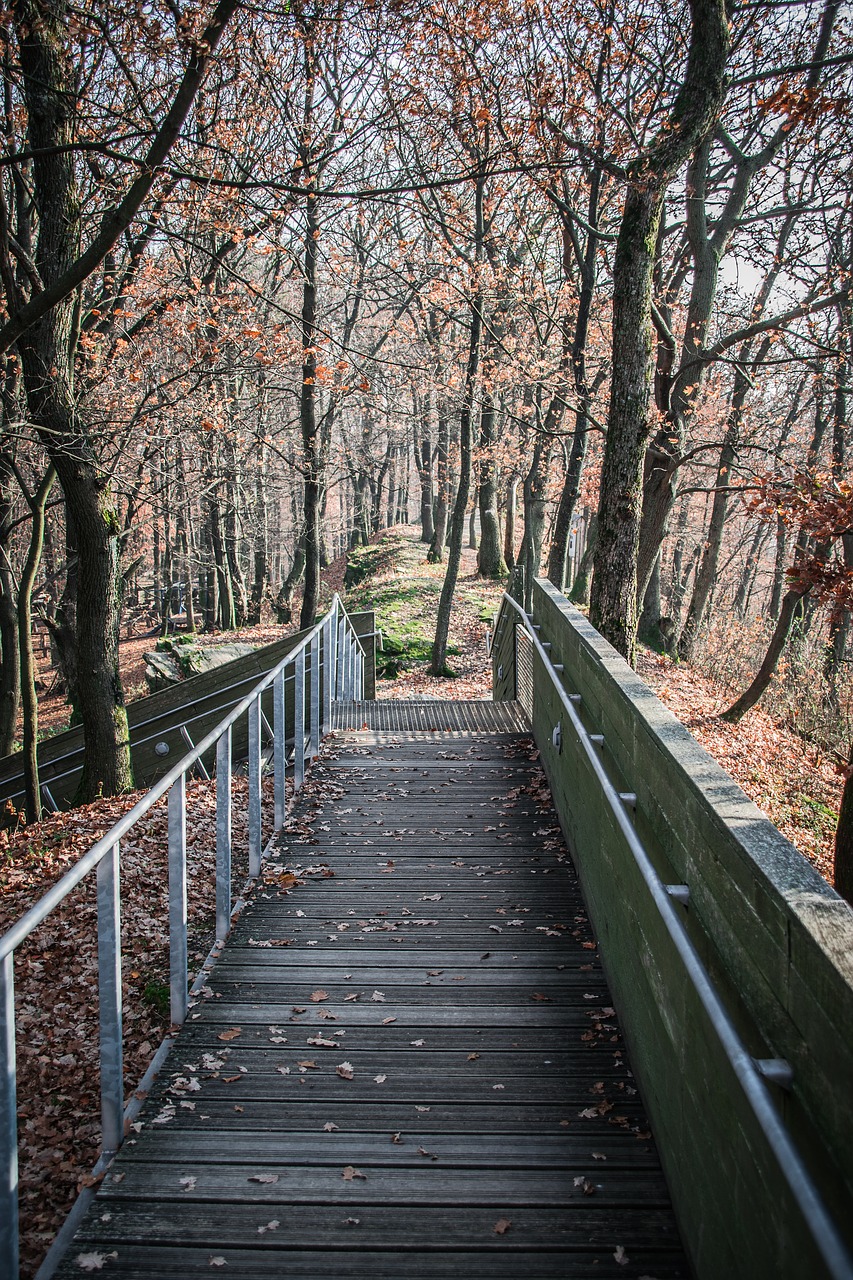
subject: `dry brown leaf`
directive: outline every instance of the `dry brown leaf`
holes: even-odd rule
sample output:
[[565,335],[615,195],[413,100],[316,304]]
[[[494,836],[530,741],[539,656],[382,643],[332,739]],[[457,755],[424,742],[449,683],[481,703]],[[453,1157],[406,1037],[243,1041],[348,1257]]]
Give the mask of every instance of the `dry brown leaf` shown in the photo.
[[242,1034],[241,1028],[233,1028],[219,1034],[217,1038],[222,1041],[232,1041]]
[[505,1218],[501,1218],[496,1223],[493,1229],[493,1233],[499,1235],[504,1235],[510,1229],[512,1224],[511,1221]]
[[342,1176],[345,1181],[352,1181],[357,1179],[366,1180],[367,1175],[351,1165],[348,1165],[343,1169]]

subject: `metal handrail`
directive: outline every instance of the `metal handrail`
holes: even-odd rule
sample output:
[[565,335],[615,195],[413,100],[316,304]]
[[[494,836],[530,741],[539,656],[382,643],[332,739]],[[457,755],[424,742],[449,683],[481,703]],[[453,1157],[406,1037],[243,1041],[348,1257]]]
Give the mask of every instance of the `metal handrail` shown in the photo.
[[684,886],[667,886],[658,873],[629,816],[637,797],[618,791],[607,774],[594,738],[584,725],[578,711],[580,695],[568,695],[530,617],[518,603],[505,592],[495,624],[492,648],[495,644],[505,605],[509,605],[517,614],[530,637],[558,695],[561,704],[580,741],[610,809],[625,840],[715,1034],[731,1066],[792,1195],[802,1211],[804,1219],[832,1280],[852,1280],[853,1259],[822,1199],[796,1147],[775,1106],[764,1081],[774,1075],[774,1068],[788,1066],[779,1060],[756,1060],[745,1046],[710,975],[688,933],[674,902],[679,898],[670,890]]
[[[97,875],[98,952],[102,1149],[97,1168],[103,1168],[121,1144],[125,1117],[122,1054],[122,1011],[119,870],[121,840],[164,795],[168,795],[170,1008],[172,1025],[181,1025],[188,1009],[188,965],[186,888],[186,777],[207,751],[216,748],[216,938],[223,941],[231,925],[231,729],[241,716],[248,715],[248,834],[250,879],[260,874],[263,846],[261,791],[262,694],[273,686],[274,834],[284,825],[286,752],[285,679],[293,685],[294,791],[302,786],[306,759],[318,754],[321,734],[329,727],[332,701],[358,701],[363,694],[365,649],[336,593],[328,611],[277,665],[262,678],[237,705],[163,776],[35,905],[0,938],[0,1276],[12,1278],[19,1274],[16,1053],[13,962],[15,950],[94,869]],[[325,676],[321,695],[320,680],[321,652]],[[311,655],[306,683],[306,654]]]

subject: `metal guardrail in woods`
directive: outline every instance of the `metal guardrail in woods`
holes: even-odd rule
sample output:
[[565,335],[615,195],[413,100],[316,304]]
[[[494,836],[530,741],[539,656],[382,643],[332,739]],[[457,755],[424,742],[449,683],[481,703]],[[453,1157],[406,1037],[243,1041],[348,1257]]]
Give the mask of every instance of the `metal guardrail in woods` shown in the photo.
[[[125,1123],[139,1107],[124,1107],[121,954],[120,841],[164,795],[168,797],[169,930],[171,1023],[182,1025],[188,1009],[186,830],[186,777],[215,747],[216,769],[216,939],[221,943],[229,931],[231,915],[232,726],[244,715],[248,721],[248,846],[250,879],[260,874],[263,849],[262,808],[262,693],[273,686],[274,833],[285,824],[286,744],[293,737],[293,786],[298,791],[304,781],[305,759],[318,755],[321,735],[329,727],[332,701],[359,701],[364,691],[364,649],[337,594],[329,611],[269,673],[54,885],[42,899],[0,938],[0,1259],[0,1278],[11,1280],[18,1275],[19,1257],[15,1001],[13,964],[15,950],[93,870],[97,878],[98,972],[102,1153],[94,1172],[102,1172],[122,1142]],[[293,684],[293,725],[286,724],[285,682]],[[151,1067],[159,1066],[171,1041],[168,1037]]]
[[[563,713],[599,785],[601,792],[683,967],[683,971],[702,1006],[708,1024],[723,1051],[782,1176],[801,1214],[823,1263],[826,1277],[836,1280],[853,1280],[853,1259],[767,1087],[769,1083],[785,1091],[792,1087],[793,1071],[789,1063],[779,1058],[757,1059],[749,1051],[685,925],[685,910],[690,898],[689,885],[668,884],[661,878],[635,827],[636,794],[618,791],[602,761],[603,736],[588,729],[580,715],[582,694],[566,690],[564,665],[551,660],[552,644],[539,638],[541,627],[510,594],[504,594],[489,645],[497,681],[514,680],[518,658],[518,631],[523,629],[553,687]],[[550,745],[557,754],[563,750],[564,725],[552,716],[548,723],[552,725]],[[503,629],[512,622],[512,641]],[[503,661],[511,663],[511,670],[504,669]],[[532,698],[537,698],[534,680]]]

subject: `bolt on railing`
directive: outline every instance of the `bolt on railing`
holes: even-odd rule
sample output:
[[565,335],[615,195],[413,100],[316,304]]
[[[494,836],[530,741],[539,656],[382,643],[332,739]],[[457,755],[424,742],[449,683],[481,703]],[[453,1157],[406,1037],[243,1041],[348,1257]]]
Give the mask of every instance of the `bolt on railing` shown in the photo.
[[217,944],[223,942],[229,930],[232,911],[231,882],[232,824],[232,728],[243,715],[248,719],[248,842],[250,879],[260,875],[263,847],[262,803],[263,725],[262,695],[271,688],[273,707],[274,834],[286,823],[285,780],[288,741],[287,686],[292,685],[293,781],[295,792],[304,782],[306,759],[318,755],[321,736],[330,727],[332,702],[349,700],[363,689],[364,649],[337,594],[327,613],[269,673],[190,751],[186,753],[0,940],[0,1276],[13,1280],[18,1275],[19,1253],[16,1058],[14,952],[93,869],[97,882],[98,960],[102,1152],[94,1173],[101,1173],[118,1149],[131,1108],[124,1107],[121,948],[120,853],[121,841],[164,795],[168,796],[170,1011],[172,1024],[182,1025],[188,1010],[187,880],[186,857],[186,776],[200,766],[204,755],[216,751],[216,841],[215,868]]

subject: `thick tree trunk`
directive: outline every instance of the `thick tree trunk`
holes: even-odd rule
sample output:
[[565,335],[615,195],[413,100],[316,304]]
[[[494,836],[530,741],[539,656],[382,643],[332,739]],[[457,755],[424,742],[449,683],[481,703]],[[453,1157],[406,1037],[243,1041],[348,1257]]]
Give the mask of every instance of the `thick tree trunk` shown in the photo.
[[524,479],[523,490],[524,520],[524,532],[519,553],[519,565],[523,566],[525,590],[525,608],[529,611],[531,607],[533,581],[540,571],[542,547],[545,529],[546,505],[546,494],[551,448],[551,440],[539,434],[534,447],[532,463]]
[[42,811],[37,751],[38,743],[38,701],[36,689],[36,665],[32,635],[32,594],[41,558],[44,539],[45,509],[48,497],[55,478],[55,471],[51,466],[35,494],[27,497],[32,519],[29,545],[21,575],[17,608],[19,636],[23,731],[23,755],[26,817],[29,823],[40,822]]
[[262,446],[255,475],[254,534],[253,559],[253,577],[248,618],[249,624],[256,625],[261,622],[261,613],[269,579],[269,521],[267,497],[267,485],[268,459],[266,447]]
[[[84,733],[85,760],[80,787],[80,799],[121,792],[133,785],[128,729],[118,665],[118,642],[121,598],[120,530],[107,475],[101,471],[93,446],[77,409],[73,380],[77,320],[73,296],[66,296],[21,333],[17,340],[29,413],[58,475],[74,530],[78,555],[77,692]],[[23,0],[17,14],[21,69],[29,119],[29,143],[34,150],[33,177],[39,224],[37,266],[46,290],[58,281],[78,256],[80,215],[73,149],[75,139],[73,70],[67,57],[63,5],[49,8]]]
[[590,612],[592,622],[630,663],[634,663],[637,623],[637,558],[641,512],[643,465],[649,429],[649,402],[652,380],[651,290],[660,218],[666,189],[674,174],[716,121],[724,96],[724,74],[728,51],[728,28],[723,0],[692,0],[692,33],[684,81],[669,120],[649,152],[631,172],[616,249],[613,284],[612,359],[611,397],[599,505],[599,530]]
[[12,474],[0,455],[0,757],[10,754],[14,748],[20,701],[20,671],[15,583],[10,567],[12,503],[11,487],[14,482]]

